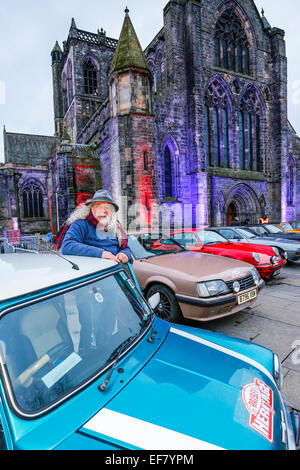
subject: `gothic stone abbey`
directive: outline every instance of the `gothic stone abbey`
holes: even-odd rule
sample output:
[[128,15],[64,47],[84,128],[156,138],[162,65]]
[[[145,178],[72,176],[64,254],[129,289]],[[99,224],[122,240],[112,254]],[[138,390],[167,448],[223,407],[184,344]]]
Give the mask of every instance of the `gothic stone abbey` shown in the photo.
[[[127,10],[119,39],[109,38],[102,29],[95,33],[80,30],[72,19],[68,37],[61,47],[57,42],[51,54],[52,59],[55,135],[50,137],[20,134],[4,131],[5,162],[0,168],[0,231],[17,227],[25,233],[56,231],[76,206],[87,199],[101,187],[109,190],[122,207],[121,215],[123,223],[137,215],[148,223],[154,207],[182,209],[181,218],[188,210],[191,224],[225,225],[235,216],[255,222],[265,212],[273,222],[300,220],[300,141],[287,117],[287,57],[283,30],[271,26],[264,15],[259,13],[253,0],[169,0],[163,11],[163,27],[143,52]],[[138,212],[131,211],[137,202]]]

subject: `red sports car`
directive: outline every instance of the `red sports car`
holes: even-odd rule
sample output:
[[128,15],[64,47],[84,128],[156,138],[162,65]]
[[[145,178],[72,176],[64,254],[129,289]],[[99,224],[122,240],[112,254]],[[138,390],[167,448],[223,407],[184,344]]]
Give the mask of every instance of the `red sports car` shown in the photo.
[[[281,257],[277,249],[270,246],[261,245],[246,243],[236,243],[230,242],[215,231],[210,229],[184,229],[171,232],[170,237],[175,241],[189,250],[196,251],[233,258],[249,263],[255,266],[262,278],[267,279],[271,277],[286,265],[286,259]],[[151,243],[151,249],[173,251],[175,246],[171,244],[171,240],[162,238]]]

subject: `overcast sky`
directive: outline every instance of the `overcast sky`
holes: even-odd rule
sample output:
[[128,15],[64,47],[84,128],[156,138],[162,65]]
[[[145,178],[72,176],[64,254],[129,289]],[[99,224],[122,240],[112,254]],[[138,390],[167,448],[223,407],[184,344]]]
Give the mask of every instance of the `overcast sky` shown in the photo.
[[[143,48],[147,46],[163,25],[163,7],[167,4],[167,0],[113,0],[109,2],[102,0],[0,0],[0,163],[4,156],[2,133],[4,124],[8,132],[14,132],[50,135],[54,134],[51,60],[50,53],[57,39],[62,47],[62,41],[67,39],[72,16],[74,17],[78,28],[95,33],[102,27],[108,36],[118,39],[124,17],[124,8],[128,6],[133,23]],[[286,36],[288,63],[289,119],[300,136],[300,81],[299,62],[300,40],[299,27],[300,21],[299,0],[255,0],[259,11],[264,8],[265,14],[271,25],[285,30]]]

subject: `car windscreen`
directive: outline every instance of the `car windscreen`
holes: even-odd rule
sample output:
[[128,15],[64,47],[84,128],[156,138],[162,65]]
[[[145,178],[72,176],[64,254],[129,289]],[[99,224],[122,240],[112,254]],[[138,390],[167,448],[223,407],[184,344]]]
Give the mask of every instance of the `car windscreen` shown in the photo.
[[280,227],[272,225],[270,225],[268,224],[267,230],[268,229],[270,233],[282,233],[283,231]]
[[247,238],[255,238],[258,236],[256,235],[249,230],[249,231],[246,229],[237,228],[236,231],[242,236],[240,237]]
[[269,233],[267,229],[266,229],[264,225],[261,225],[257,226],[252,226],[251,225],[250,230],[253,230],[256,234],[260,235],[264,235],[268,236],[268,232]]
[[148,250],[144,248],[144,247],[139,241],[136,236],[130,235],[128,238],[128,245],[135,259],[141,259],[150,257],[155,256],[155,254]]
[[84,386],[94,378],[111,362],[115,350],[126,341],[129,345],[143,333],[151,320],[151,310],[126,272],[122,271],[62,292],[50,298],[41,298],[33,303],[7,312],[3,311],[0,320],[0,349],[2,357],[2,363],[6,364],[4,375],[7,381],[13,403],[20,412],[27,415],[38,414],[61,401],[67,396]]
[[288,223],[283,223],[282,226],[284,230],[288,231],[292,231],[293,229],[293,227]]
[[228,243],[228,240],[216,232],[215,231],[207,230],[200,230],[196,232],[199,239],[204,245],[214,244],[223,243]]
[[218,228],[218,233],[222,236],[229,240],[234,240],[232,239],[240,240],[243,236],[239,234],[238,230],[234,230],[225,228],[220,228],[219,230]]
[[159,249],[154,248],[152,249],[146,249],[140,242],[136,236],[130,235],[128,238],[128,245],[135,259],[146,259],[150,257],[165,255],[172,253],[176,253],[184,250],[183,246],[181,246],[182,240],[175,240],[171,238],[165,238],[159,240]]

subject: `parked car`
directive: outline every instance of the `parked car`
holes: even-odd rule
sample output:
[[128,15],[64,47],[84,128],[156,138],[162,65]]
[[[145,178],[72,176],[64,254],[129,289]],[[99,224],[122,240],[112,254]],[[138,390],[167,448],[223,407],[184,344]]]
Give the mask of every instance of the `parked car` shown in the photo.
[[268,237],[279,238],[277,237],[293,240],[300,241],[300,233],[298,232],[284,232],[280,227],[273,224],[262,224],[258,225],[251,225],[247,226],[247,228],[251,228],[253,230],[259,235],[268,236]]
[[278,224],[273,224],[276,226],[280,227],[283,231],[284,232],[292,232],[290,233],[296,232],[300,232],[300,228],[293,228],[292,224],[288,223],[282,223]]
[[294,262],[300,260],[300,242],[294,241],[287,239],[275,238],[271,238],[262,236],[258,236],[254,231],[245,227],[221,227],[215,229],[219,234],[223,236],[230,241],[235,242],[248,243],[269,246],[273,247],[274,254],[279,255],[282,257]]
[[185,318],[201,321],[207,321],[233,314],[252,305],[256,300],[259,292],[264,284],[257,271],[252,265],[235,260],[209,254],[192,252],[179,245],[174,245],[174,241],[164,239],[165,244],[169,241],[171,250],[151,251],[144,248],[135,236],[130,235],[128,241],[134,259],[133,268],[139,284],[146,298],[150,297],[158,291],[160,295],[160,301],[155,311],[158,316],[167,321],[177,322]]
[[[170,324],[157,317],[123,266],[107,260],[81,257],[61,257],[50,254],[22,254],[0,255],[0,422],[1,449],[14,450],[146,450],[230,449],[279,450],[296,449],[298,436],[298,415],[287,407],[281,389],[282,378],[278,356],[264,347],[238,339],[186,326]],[[153,308],[160,298],[150,298]]]
[[[230,242],[219,234],[216,230],[210,229],[184,229],[171,232],[171,237],[174,238],[187,248],[191,250],[211,254],[237,259],[254,265],[263,279],[267,279],[279,273],[282,268],[286,265],[286,260],[275,254],[273,248],[266,246],[262,246],[246,243],[236,243]],[[152,249],[164,249],[159,240],[152,243]]]

